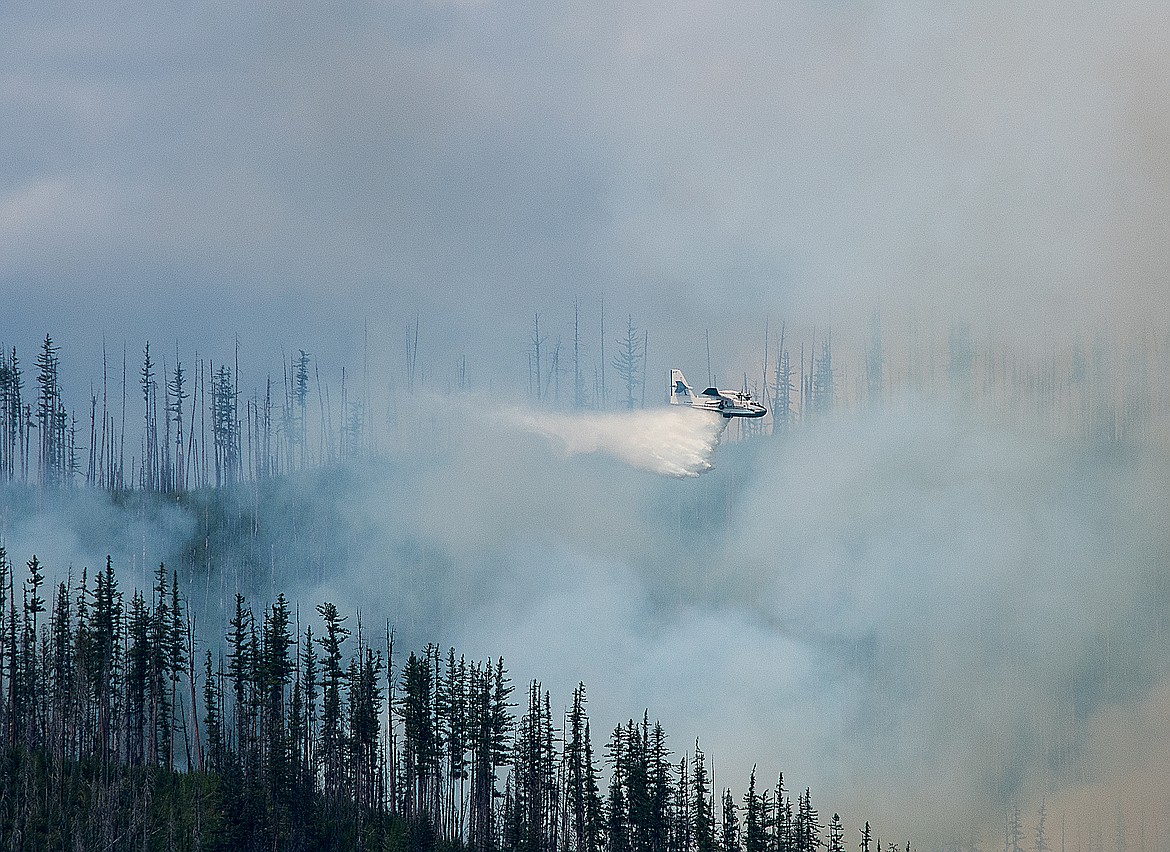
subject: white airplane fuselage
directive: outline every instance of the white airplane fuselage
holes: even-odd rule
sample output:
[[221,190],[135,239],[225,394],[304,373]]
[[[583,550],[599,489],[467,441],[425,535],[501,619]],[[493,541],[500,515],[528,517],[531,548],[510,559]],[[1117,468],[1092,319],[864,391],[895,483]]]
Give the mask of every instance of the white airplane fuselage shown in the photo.
[[694,393],[680,370],[672,369],[670,401],[671,405],[685,405],[694,409],[708,411],[719,414],[728,419],[733,417],[756,418],[763,417],[767,412],[767,408],[753,399],[748,391],[720,390],[714,387],[707,388],[699,394]]

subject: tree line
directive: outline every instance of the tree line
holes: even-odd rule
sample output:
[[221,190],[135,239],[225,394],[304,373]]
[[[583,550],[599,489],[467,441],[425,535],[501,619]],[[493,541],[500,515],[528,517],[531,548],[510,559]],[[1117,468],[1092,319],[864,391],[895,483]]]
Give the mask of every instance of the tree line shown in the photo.
[[[46,334],[34,363],[35,394],[29,387],[25,367],[15,347],[0,350],[0,482],[56,486],[84,485],[116,492],[132,489],[172,494],[248,481],[257,482],[312,466],[342,460],[369,449],[370,432],[364,397],[353,397],[343,369],[340,410],[335,412],[328,386],[322,384],[308,352],[300,349],[285,365],[279,386],[269,374],[263,390],[242,396],[238,353],[231,364],[196,356],[188,366],[177,356],[169,362],[145,345],[134,378],[125,352],[119,369],[112,366],[103,350],[100,387],[91,387],[86,414],[67,407],[61,380],[60,346]],[[321,428],[314,446],[309,429],[315,378]]]
[[[311,354],[302,348],[282,360],[282,369],[249,392],[243,391],[238,348],[231,359],[160,357],[147,341],[134,363],[124,350],[120,364],[112,364],[103,347],[99,384],[93,384],[80,414],[62,386],[60,346],[46,334],[29,371],[15,347],[0,347],[0,482],[51,487],[82,485],[118,492],[131,489],[170,494],[250,482],[343,461],[375,450],[379,433],[392,428],[394,393],[387,403],[387,422],[374,424],[368,361],[357,393],[344,367],[341,372],[340,398],[334,397]],[[976,341],[966,324],[954,324],[944,345],[912,338],[898,351],[887,342],[879,316],[873,315],[857,364],[843,360],[831,331],[812,330],[811,339],[796,346],[783,323],[775,336],[765,322],[759,368],[722,382],[712,373],[709,349],[706,382],[749,390],[769,408],[769,418],[738,424],[742,434],[777,433],[815,421],[837,407],[886,405],[900,391],[916,397],[943,390],[973,408],[1086,438],[1118,441],[1139,433],[1154,415],[1170,411],[1170,388],[1163,378],[1170,363],[1170,337],[1120,354],[1100,340],[1090,350],[1075,343],[1067,352],[1047,358],[1019,357]],[[535,314],[528,352],[528,398],[534,405],[580,409],[633,408],[661,404],[654,393],[647,401],[649,332],[627,317],[623,333],[609,341],[611,356],[607,362],[604,310],[601,315],[600,358],[587,381],[579,305],[574,304],[571,348],[542,330],[541,315]],[[410,393],[422,384],[417,321],[407,333],[406,387]],[[448,394],[469,389],[466,357],[461,357]],[[606,364],[618,379],[607,386]]]
[[754,769],[743,797],[715,788],[701,746],[674,755],[663,727],[646,713],[613,728],[600,752],[594,743],[584,684],[577,685],[567,709],[554,712],[549,692],[533,680],[518,698],[502,658],[477,661],[433,644],[400,656],[389,625],[374,631],[323,602],[305,622],[283,594],[258,611],[238,594],[224,633],[204,643],[174,573],[159,565],[149,590],[122,591],[111,560],[91,577],[85,570],[47,590],[44,567],[35,556],[19,571],[0,548],[0,844],[12,849],[466,849],[478,852],[795,852],[882,851],[867,822],[851,842],[836,813],[823,825],[809,790],[789,792],[782,775],[766,790],[758,786]]

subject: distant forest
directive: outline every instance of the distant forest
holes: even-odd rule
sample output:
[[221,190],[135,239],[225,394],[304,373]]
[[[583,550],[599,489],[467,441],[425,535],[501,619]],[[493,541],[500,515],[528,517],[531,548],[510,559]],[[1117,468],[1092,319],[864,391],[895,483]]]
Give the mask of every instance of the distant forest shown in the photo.
[[[288,473],[327,465],[376,450],[380,437],[396,431],[394,393],[385,382],[371,382],[367,362],[357,388],[343,367],[336,396],[309,352],[300,349],[258,388],[243,391],[238,353],[228,360],[160,358],[147,342],[138,356],[112,364],[104,353],[81,411],[62,387],[60,346],[47,334],[29,365],[16,348],[0,348],[0,484],[87,486],[111,491],[140,490],[172,494],[244,482],[259,482]],[[777,335],[764,328],[759,366],[730,383],[750,391],[770,409],[766,419],[738,423],[730,437],[782,433],[797,424],[811,423],[835,408],[884,405],[893,401],[944,394],[985,413],[1076,437],[1114,442],[1140,435],[1153,416],[1170,414],[1170,337],[1114,347],[1101,338],[1088,348],[1072,342],[1043,356],[1018,354],[975,340],[966,324],[953,325],[945,342],[912,339],[894,348],[886,344],[876,314],[866,336],[843,356],[831,333],[813,333],[797,347],[782,325]],[[574,309],[572,341],[550,340],[536,314],[528,347],[527,402],[538,407],[603,411],[664,404],[656,392],[647,401],[649,334],[629,317],[607,352],[603,315],[599,358],[587,359],[582,352],[579,310]],[[431,392],[455,396],[469,389],[467,359],[460,358],[451,377],[431,378],[419,363],[417,323],[406,332],[406,355],[398,393]],[[708,354],[708,380],[715,381]]]
[[[46,589],[44,568],[35,556],[19,572],[0,548],[0,738],[0,842],[9,850],[110,849],[246,850],[465,849],[488,852],[786,852],[884,850],[868,822],[847,831],[837,813],[824,820],[807,789],[789,791],[782,775],[771,785],[751,775],[742,794],[716,789],[701,746],[675,753],[662,727],[647,712],[594,739],[583,683],[574,692],[567,712],[556,711],[548,693],[534,680],[517,695],[502,658],[476,661],[433,645],[403,655],[390,629],[351,622],[329,602],[317,606],[315,623],[303,625],[283,594],[258,613],[239,594],[218,654],[206,648],[179,590],[177,576],[160,564],[150,590],[121,591],[113,564]],[[911,852],[908,845],[887,845],[884,852]]]

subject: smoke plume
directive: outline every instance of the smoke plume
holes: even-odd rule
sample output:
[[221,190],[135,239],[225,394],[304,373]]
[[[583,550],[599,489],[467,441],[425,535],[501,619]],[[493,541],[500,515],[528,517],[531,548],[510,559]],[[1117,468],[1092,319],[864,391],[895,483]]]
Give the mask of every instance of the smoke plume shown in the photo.
[[[812,790],[820,808],[924,847],[1001,836],[1004,811],[1019,805],[1026,825],[1046,799],[1051,827],[1066,819],[1070,836],[1115,835],[1118,821],[1162,838],[1170,821],[1156,778],[1158,762],[1170,753],[1170,587],[1167,583],[1170,453],[1152,430],[1126,445],[1093,442],[1005,424],[955,404],[904,399],[883,409],[832,413],[780,435],[725,444],[713,471],[693,477],[718,434],[685,411],[576,416],[517,411],[485,418],[478,407],[448,413],[422,447],[401,446],[361,465],[308,474],[214,498],[225,522],[208,532],[200,520],[209,508],[196,497],[185,505],[120,504],[80,492],[37,505],[31,493],[6,495],[4,540],[15,562],[37,551],[56,572],[99,564],[112,551],[126,586],[160,559],[178,565],[210,638],[237,588],[258,601],[281,589],[308,608],[326,599],[374,624],[391,619],[404,645],[453,644],[474,659],[502,653],[516,682],[538,677],[562,705],[579,679],[587,683],[596,731],[647,711],[664,722],[676,755],[700,742],[717,767],[716,783],[742,793],[751,768]],[[653,453],[651,435],[677,442]]]

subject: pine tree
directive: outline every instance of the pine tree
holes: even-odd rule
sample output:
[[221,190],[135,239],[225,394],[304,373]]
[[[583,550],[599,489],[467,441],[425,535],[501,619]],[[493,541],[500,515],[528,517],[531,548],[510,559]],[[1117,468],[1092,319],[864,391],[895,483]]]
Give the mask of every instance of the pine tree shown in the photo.
[[144,396],[145,415],[144,419],[142,471],[142,487],[146,490],[158,490],[157,472],[156,468],[157,430],[155,415],[156,383],[154,377],[154,364],[151,359],[148,341],[145,345],[143,366],[140,375],[140,382]]
[[761,797],[756,793],[756,771],[754,765],[750,775],[748,791],[744,794],[744,816],[745,852],[765,852],[766,846],[765,819]]
[[798,799],[798,809],[795,828],[795,844],[796,852],[813,852],[823,844],[819,834],[821,826],[818,821],[818,813],[811,805],[811,792],[808,788]]
[[588,742],[588,729],[589,721],[585,710],[586,698],[584,683],[579,683],[573,694],[572,707],[569,718],[569,738],[564,750],[564,757],[567,792],[568,852],[597,852],[599,841],[596,817],[598,810],[598,790],[596,784],[596,769],[593,764],[591,749]]
[[606,760],[611,770],[609,793],[607,799],[607,821],[606,828],[609,852],[631,852],[631,841],[625,792],[627,783],[628,763],[626,752],[626,739],[620,725],[614,729],[608,744]]
[[294,641],[290,631],[290,613],[287,600],[282,592],[266,614],[262,630],[258,668],[259,689],[263,703],[260,719],[262,750],[269,786],[274,800],[279,803],[285,803],[292,794],[294,779],[290,766],[290,750],[286,726],[286,689],[291,679],[294,667],[291,651]]
[[67,721],[76,714],[72,706],[73,695],[74,653],[71,619],[72,604],[67,583],[59,582],[56,597],[50,616],[50,637],[49,698],[48,707],[51,724],[50,736],[52,753],[56,762],[58,772],[63,771],[66,751]]
[[430,783],[433,779],[432,767],[437,756],[437,740],[432,709],[434,687],[431,668],[427,660],[411,652],[401,674],[401,710],[404,728],[403,744],[405,765],[406,801],[408,817],[420,817],[427,813],[430,799]]
[[167,388],[167,402],[166,415],[175,428],[174,441],[173,473],[169,478],[170,487],[174,490],[181,492],[186,489],[184,445],[184,431],[183,408],[184,402],[190,395],[185,383],[186,378],[181,362],[177,361]]
[[351,796],[360,815],[376,803],[376,789],[378,777],[379,735],[379,718],[382,706],[382,692],[378,682],[383,664],[381,653],[376,651],[365,642],[359,620],[358,637],[358,648],[350,663],[347,676],[349,721],[347,741],[352,778]]
[[669,844],[671,828],[670,800],[671,786],[671,774],[670,753],[666,745],[667,736],[660,722],[656,721],[650,732],[647,744],[646,755],[649,779],[649,825],[647,833],[647,841],[649,852],[666,852]]
[[59,376],[58,348],[53,342],[50,336],[46,335],[36,362],[38,391],[37,400],[37,426],[40,438],[39,475],[41,485],[57,485],[64,481],[66,469],[66,416],[63,408]]
[[725,789],[722,798],[722,828],[720,845],[722,852],[740,852],[740,830],[736,803],[730,789]]
[[235,611],[229,622],[227,670],[234,694],[235,746],[241,758],[252,754],[251,732],[251,709],[253,705],[251,690],[255,670],[254,617],[243,596],[237,592],[235,596]]
[[1019,810],[1018,806],[1014,806],[1007,819],[1005,831],[1005,852],[1022,852],[1023,831],[1021,826]]
[[829,412],[834,403],[834,370],[832,364],[831,338],[827,336],[822,342],[820,358],[816,362],[813,368],[811,377],[811,396],[814,409],[819,413]]
[[626,407],[632,410],[635,406],[635,392],[643,382],[642,371],[642,361],[645,350],[644,336],[634,327],[631,314],[628,318],[626,333],[624,337],[618,340],[620,349],[614,359],[613,364],[626,389]]
[[215,458],[216,486],[230,485],[238,480],[240,469],[240,432],[237,417],[237,402],[238,392],[233,382],[231,373],[226,366],[222,365],[213,373],[212,394],[212,417]]
[[539,681],[533,681],[529,686],[527,710],[519,722],[513,756],[512,789],[514,801],[512,813],[515,848],[524,852],[542,852],[554,848],[556,833],[555,804],[558,798],[555,776],[555,756],[551,717],[547,693],[542,693]]
[[[207,650],[204,671],[205,675],[203,692],[205,716],[204,725],[207,735],[207,744],[206,766],[209,771],[215,773],[223,772],[225,768],[225,745],[222,709],[223,705],[222,691],[220,687],[221,681],[213,667],[211,650]],[[221,670],[218,675],[223,675]]]
[[844,831],[839,815],[834,813],[829,826],[829,830],[827,852],[844,852],[844,847],[843,843]]
[[710,782],[705,767],[705,757],[696,740],[692,779],[692,810],[694,827],[693,834],[696,852],[715,852],[714,820]]
[[1050,848],[1047,841],[1046,832],[1046,804],[1042,799],[1038,814],[1035,838],[1035,852],[1049,852]]
[[324,767],[324,791],[327,799],[337,800],[340,795],[343,776],[344,730],[342,724],[341,689],[346,675],[341,666],[342,655],[341,646],[351,633],[344,625],[345,617],[339,614],[335,605],[328,601],[316,607],[325,624],[325,633],[317,640],[323,651],[321,684],[323,692],[321,739],[321,756]]

